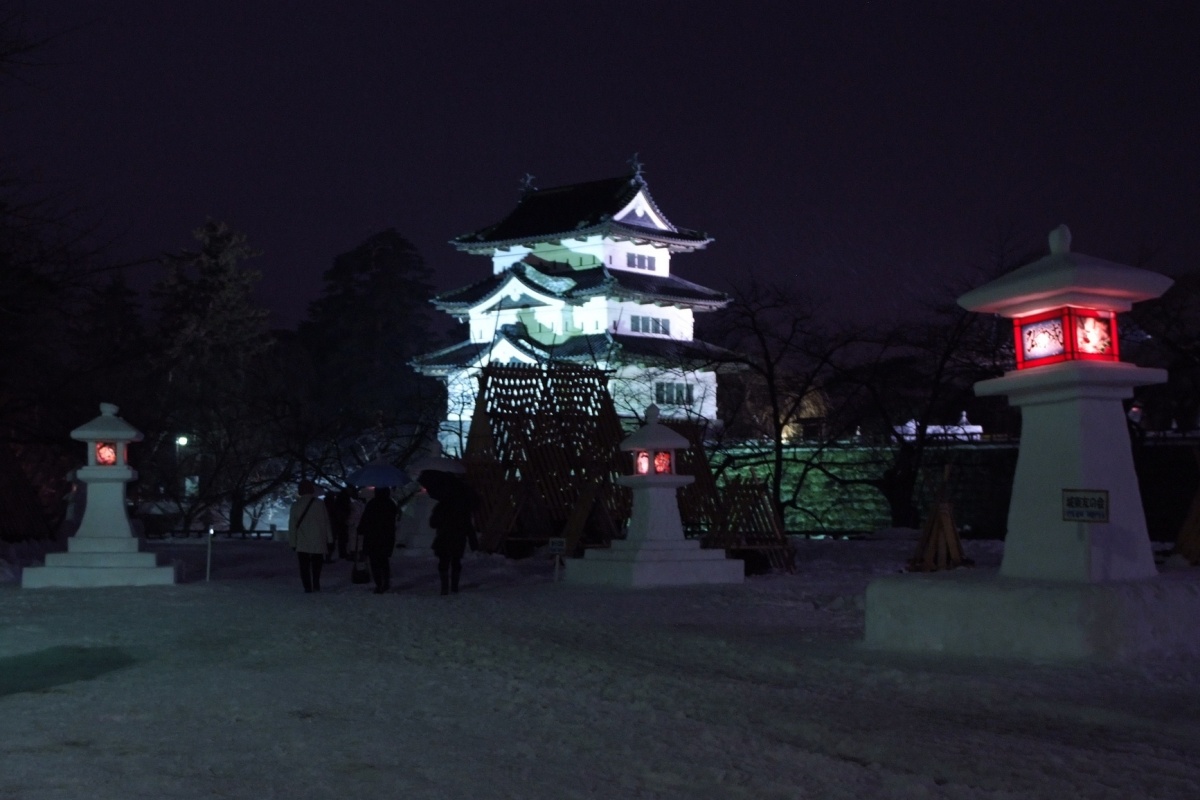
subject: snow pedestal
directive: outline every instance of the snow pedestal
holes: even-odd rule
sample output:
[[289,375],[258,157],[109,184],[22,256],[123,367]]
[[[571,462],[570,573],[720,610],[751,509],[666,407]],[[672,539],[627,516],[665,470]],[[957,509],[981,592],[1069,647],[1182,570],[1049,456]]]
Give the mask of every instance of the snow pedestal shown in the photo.
[[[896,576],[872,582],[867,591],[866,645],[880,648],[1028,658],[1133,658],[1144,654],[1190,652],[1199,649],[1200,582],[1189,574],[1159,577],[1146,527],[1122,404],[1136,386],[1164,382],[1166,372],[1116,361],[1116,315],[1136,301],[1160,295],[1171,283],[1163,276],[1069,252],[1069,236],[1062,227],[1051,236],[1051,255],[964,295],[959,302],[968,309],[1013,317],[1019,369],[976,385],[977,395],[1005,395],[1022,409],[1022,435],[1010,506],[1004,555],[998,575],[953,573]],[[1092,347],[1097,324],[1107,331],[1103,347]]]
[[865,644],[869,647],[899,651],[1038,660],[1092,659],[1122,661],[1159,656],[1200,655],[1200,637],[1196,628],[1200,613],[1200,581],[1183,570],[1141,580],[1089,583],[1004,577],[992,571],[960,571],[898,575],[875,580],[867,587]]
[[429,557],[432,553],[432,544],[437,532],[429,525],[430,514],[436,503],[426,492],[422,491],[413,496],[401,509],[398,525],[398,540],[404,543],[403,547],[397,549],[396,554],[401,557]]
[[694,482],[694,477],[674,474],[675,450],[688,445],[684,437],[657,422],[659,409],[651,405],[646,414],[646,425],[622,442],[621,449],[633,453],[636,474],[618,477],[618,483],[632,490],[632,511],[626,539],[613,541],[609,549],[588,549],[584,558],[569,560],[564,575],[567,583],[632,587],[645,587],[708,584],[743,583],[744,566],[741,560],[727,558],[724,549],[702,549],[698,540],[689,540],[684,535],[677,503],[677,488]]
[[105,403],[100,406],[101,416],[73,431],[71,438],[88,443],[88,465],[77,470],[77,478],[87,485],[85,510],[77,532],[69,539],[67,553],[47,553],[44,566],[25,568],[22,572],[22,588],[75,588],[117,586],[167,585],[175,582],[174,567],[158,567],[154,553],[139,553],[139,542],[132,532],[125,506],[125,484],[137,477],[136,473],[127,463],[127,444],[132,441],[140,441],[142,434],[117,415],[118,407]]

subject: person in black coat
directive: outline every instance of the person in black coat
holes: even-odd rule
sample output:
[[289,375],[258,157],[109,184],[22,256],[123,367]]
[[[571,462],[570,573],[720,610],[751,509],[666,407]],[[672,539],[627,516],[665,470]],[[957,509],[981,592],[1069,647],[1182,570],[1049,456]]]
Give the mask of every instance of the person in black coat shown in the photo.
[[395,529],[398,507],[391,497],[388,487],[377,487],[372,499],[368,502],[358,523],[358,531],[362,538],[362,548],[369,561],[371,573],[375,584],[375,593],[380,594],[387,592],[390,587],[390,559],[396,543]]
[[462,567],[462,559],[468,543],[473,551],[479,547],[472,519],[472,514],[477,504],[477,498],[473,491],[454,474],[426,469],[417,480],[437,502],[430,515],[429,524],[436,532],[432,548],[438,559],[438,569],[442,595],[458,592]]

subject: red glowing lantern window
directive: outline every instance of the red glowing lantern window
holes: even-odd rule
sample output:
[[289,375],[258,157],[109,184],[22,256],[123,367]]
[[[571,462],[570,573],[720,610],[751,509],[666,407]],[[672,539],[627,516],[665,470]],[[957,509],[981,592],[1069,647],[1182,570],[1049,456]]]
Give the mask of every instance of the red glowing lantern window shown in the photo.
[[1014,319],[1014,333],[1018,369],[1073,360],[1097,360],[1114,361],[1119,360],[1116,316],[1114,312],[1064,307],[1049,312]]
[[672,471],[672,455],[670,451],[656,451],[654,458],[654,470],[656,474],[670,474]]
[[105,466],[117,464],[117,452],[115,443],[103,442],[97,442],[95,446],[96,463]]

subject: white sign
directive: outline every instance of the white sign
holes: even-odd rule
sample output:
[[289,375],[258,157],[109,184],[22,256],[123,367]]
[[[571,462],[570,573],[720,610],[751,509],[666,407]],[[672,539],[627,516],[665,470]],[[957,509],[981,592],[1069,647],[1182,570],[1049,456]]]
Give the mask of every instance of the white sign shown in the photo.
[[1109,523],[1109,491],[1103,490],[1062,489],[1062,520],[1072,522]]

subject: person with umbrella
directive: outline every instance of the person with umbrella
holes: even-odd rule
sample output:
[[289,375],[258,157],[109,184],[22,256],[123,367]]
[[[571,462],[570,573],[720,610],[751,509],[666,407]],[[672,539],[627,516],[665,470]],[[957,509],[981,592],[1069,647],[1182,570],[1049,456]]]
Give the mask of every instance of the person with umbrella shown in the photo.
[[429,496],[437,502],[430,515],[430,525],[436,532],[432,548],[438,559],[438,569],[441,585],[441,595],[459,592],[463,556],[468,543],[473,551],[479,547],[472,519],[472,514],[478,501],[474,491],[455,474],[436,470],[426,469],[419,474],[418,481],[426,490]]
[[370,569],[375,585],[374,594],[385,594],[390,588],[390,559],[396,543],[396,521],[398,506],[391,496],[389,487],[381,486],[374,489],[374,495],[368,502],[358,523],[358,531],[362,538],[362,546],[370,565]]
[[[397,508],[405,503],[409,496],[419,488],[406,472],[386,462],[380,456],[368,464],[361,466],[347,476],[346,483],[362,488],[360,497],[373,499],[378,493],[380,488],[386,488],[388,497]],[[369,580],[366,567],[360,559],[365,554],[370,559],[364,539],[363,518],[354,512],[361,510],[361,514],[366,514],[360,503],[355,503],[358,507],[351,510],[348,528],[354,537],[354,563],[352,574],[352,583],[365,583]],[[384,546],[378,542],[390,540],[391,544],[386,547],[387,553],[382,567],[389,571],[384,575],[383,586],[390,586],[390,555],[396,544],[395,524],[397,518],[392,513],[393,529],[386,539],[376,538],[377,559]],[[375,581],[378,590],[380,582],[377,576]],[[377,523],[368,521],[369,528]],[[370,561],[374,573],[375,561]],[[398,494],[391,495],[394,487]]]

